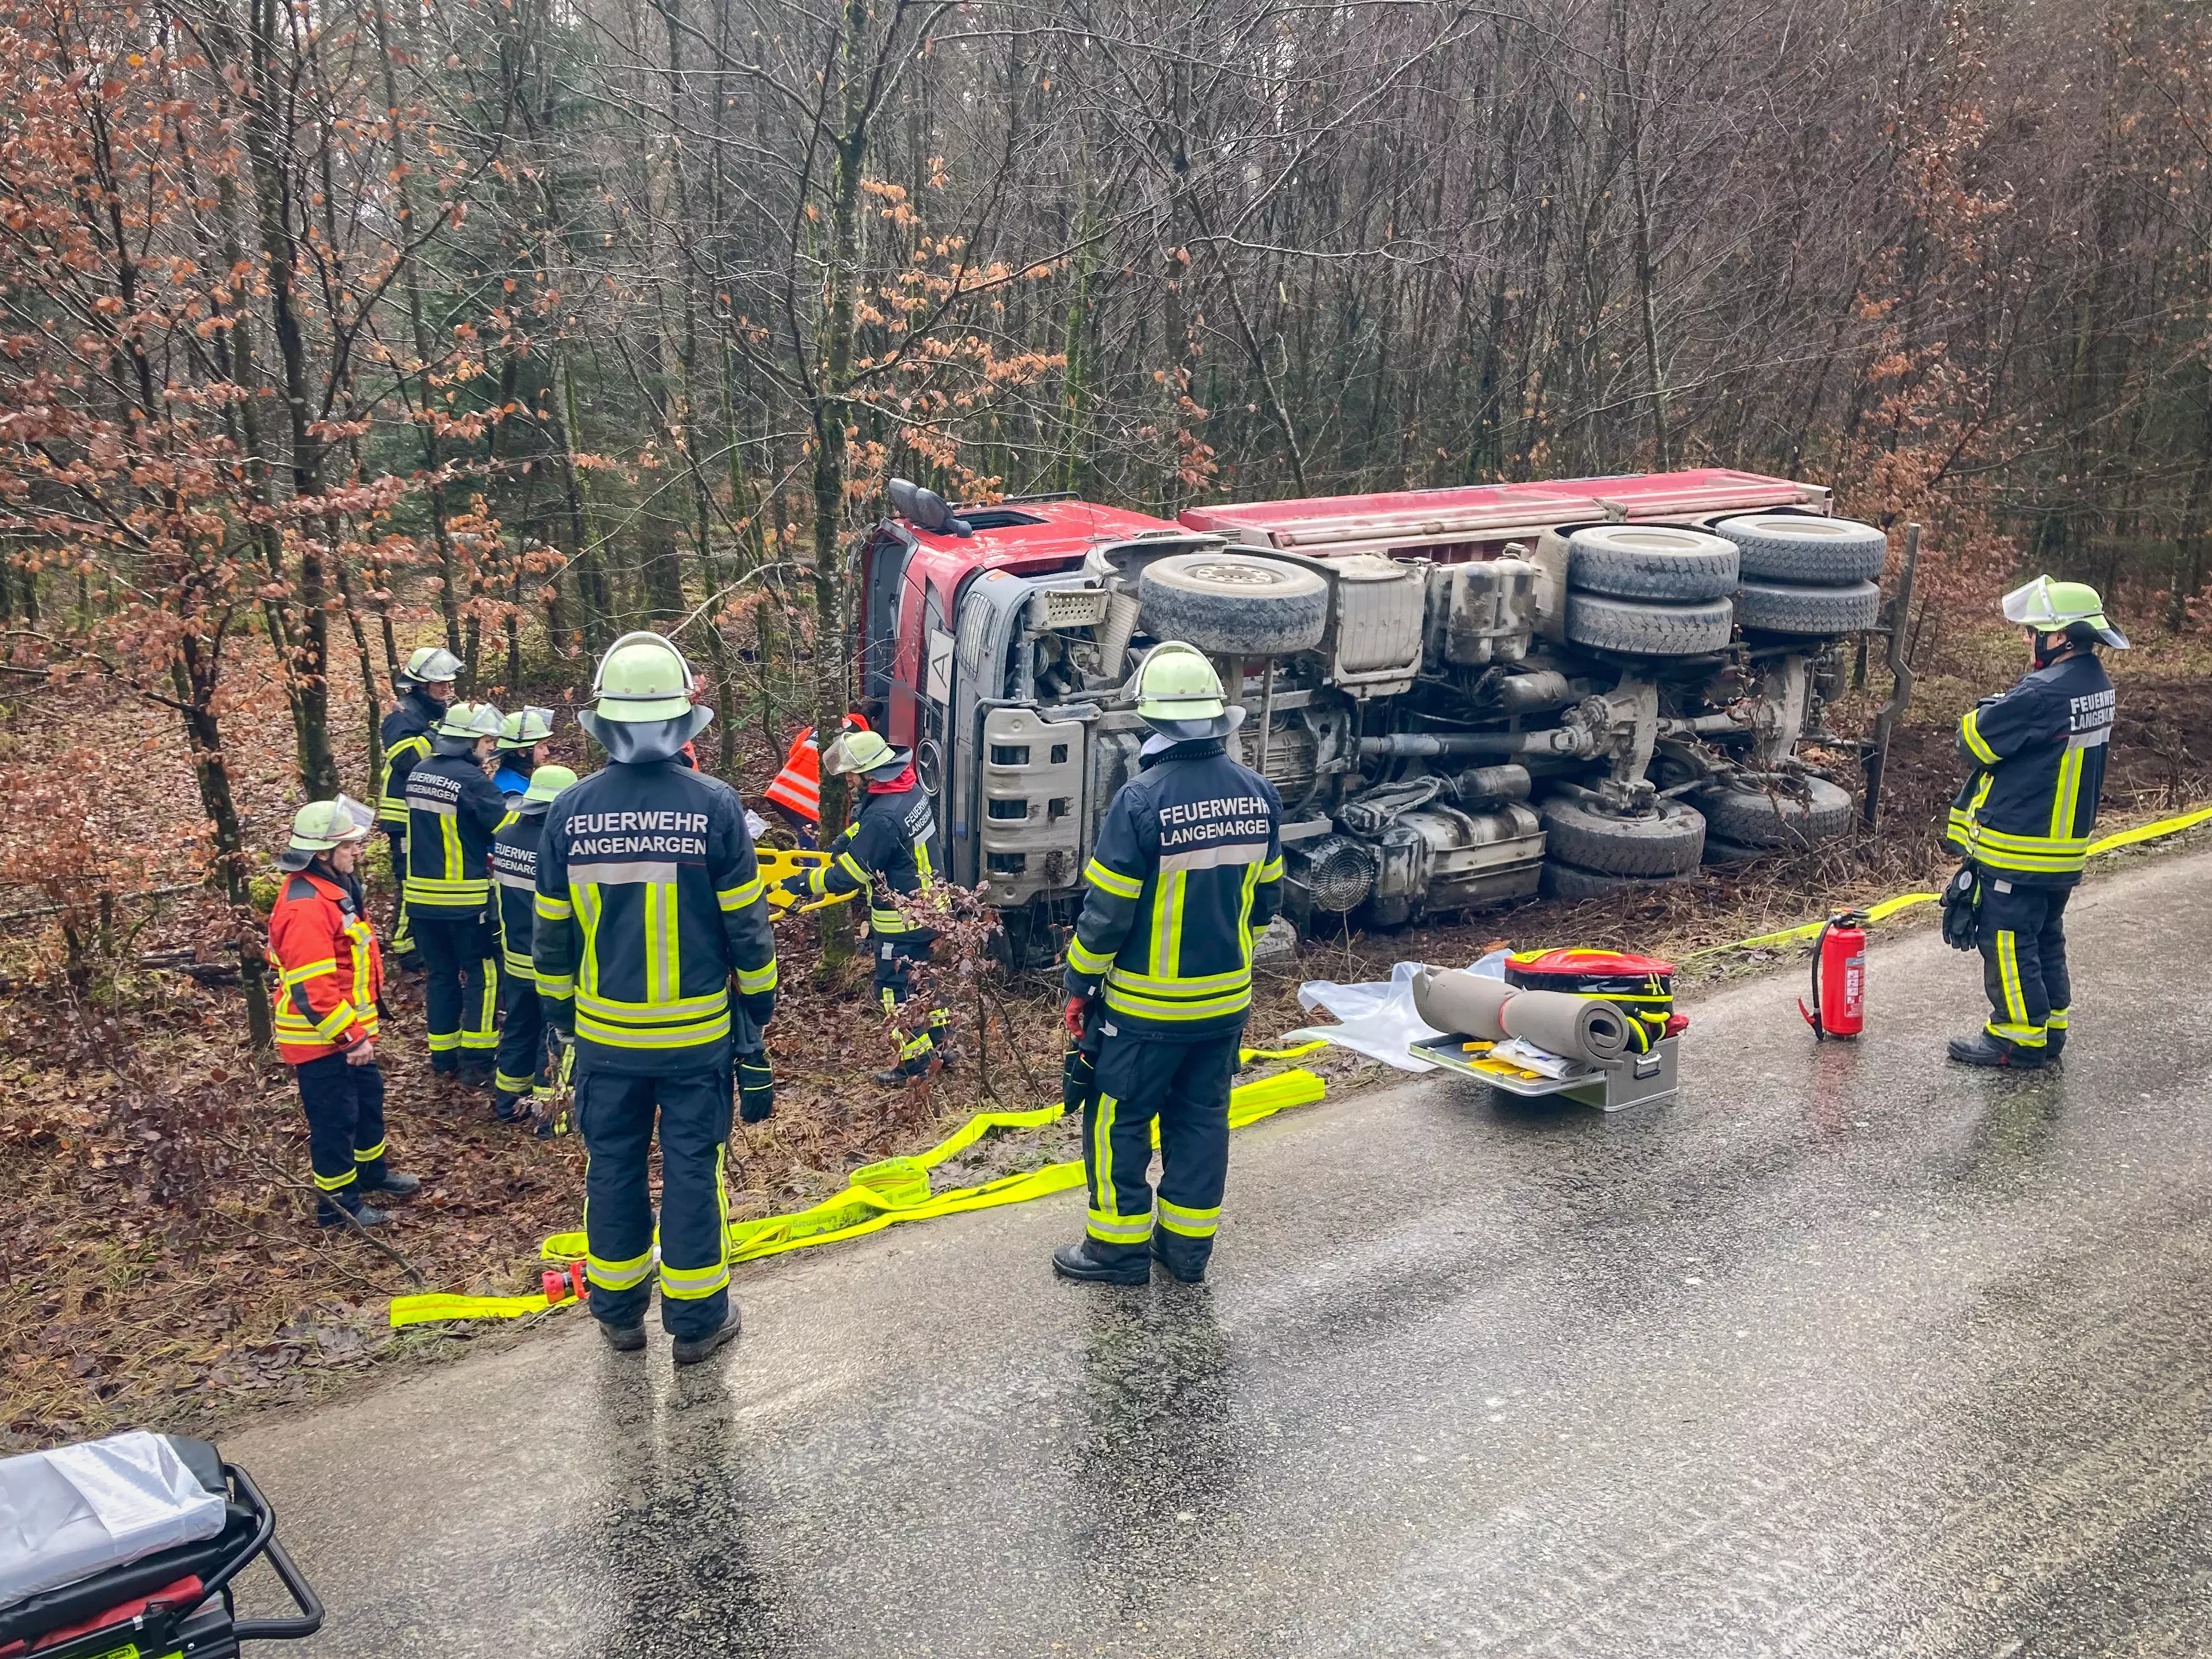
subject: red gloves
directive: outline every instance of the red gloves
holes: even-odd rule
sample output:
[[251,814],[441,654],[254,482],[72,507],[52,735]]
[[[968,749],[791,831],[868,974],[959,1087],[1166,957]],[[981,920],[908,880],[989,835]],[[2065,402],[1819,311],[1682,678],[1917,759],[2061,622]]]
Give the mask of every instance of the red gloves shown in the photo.
[[1063,1014],[1063,1024],[1071,1038],[1080,1040],[1084,1034],[1085,1014],[1089,1003],[1089,998],[1079,996],[1069,996]]

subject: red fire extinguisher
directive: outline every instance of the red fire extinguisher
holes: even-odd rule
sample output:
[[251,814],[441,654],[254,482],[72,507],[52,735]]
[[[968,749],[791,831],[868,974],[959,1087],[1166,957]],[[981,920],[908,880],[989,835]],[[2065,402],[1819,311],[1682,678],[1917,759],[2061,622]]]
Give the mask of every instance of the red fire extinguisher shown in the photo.
[[1800,1010],[1821,1041],[1829,1037],[1856,1037],[1864,1026],[1865,912],[1850,910],[1833,912],[1819,934],[1812,965],[1813,1009],[1808,1009],[1801,998]]

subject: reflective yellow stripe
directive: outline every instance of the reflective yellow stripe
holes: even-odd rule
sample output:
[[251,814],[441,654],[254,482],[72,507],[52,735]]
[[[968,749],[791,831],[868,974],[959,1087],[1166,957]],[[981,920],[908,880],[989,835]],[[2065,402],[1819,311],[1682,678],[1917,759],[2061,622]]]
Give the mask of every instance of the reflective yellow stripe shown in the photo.
[[2071,838],[2081,786],[2084,749],[2070,747],[2061,756],[2049,826],[2049,837],[2054,843]]
[[1996,949],[2007,1012],[2011,1024],[2023,1028],[2028,1026],[2027,1012],[2017,962],[2015,931],[2000,929],[1996,934]]
[[568,919],[574,913],[574,907],[568,900],[539,894],[534,895],[533,906],[535,917],[546,920],[557,921]]
[[935,881],[933,863],[927,843],[916,843],[913,849],[921,887],[925,891],[933,886]]
[[1113,958],[1109,954],[1094,951],[1084,945],[1079,936],[1071,940],[1066,955],[1067,964],[1080,973],[1095,974],[1104,973],[1112,965]]
[[1970,710],[1961,720],[1960,733],[1971,753],[1984,764],[1993,765],[1999,763],[2000,758],[1981,736],[1978,726],[1978,717],[1980,710]]
[[1120,1244],[1143,1243],[1148,1240],[1152,1231],[1152,1218],[1149,1216],[1127,1217],[1094,1208],[1087,1211],[1087,1232],[1103,1242]]
[[1092,1200],[1092,1213],[1114,1213],[1111,1131],[1117,1109],[1117,1097],[1103,1092],[1098,1095],[1093,1132],[1093,1169],[1096,1176]]
[[870,872],[848,851],[842,851],[836,855],[836,864],[865,888],[870,886],[872,879]]
[[2046,1029],[2062,1031],[2068,1029],[2069,1013],[2069,1009],[2055,1008],[2050,1011],[2046,1020]]
[[537,982],[538,994],[541,1001],[548,999],[566,1001],[574,999],[575,992],[575,981],[572,976],[562,976],[556,979],[539,978]]
[[594,1287],[611,1290],[621,1290],[634,1288],[643,1282],[652,1271],[653,1257],[650,1250],[639,1256],[613,1262],[591,1254],[586,1257],[586,1278]]
[[765,881],[757,876],[752,881],[730,890],[718,890],[717,898],[720,908],[726,912],[738,910],[763,897],[766,890]]
[[337,965],[334,958],[305,965],[285,972],[281,976],[281,985],[290,987],[325,973],[336,973]]
[[314,1174],[313,1178],[316,1186],[325,1192],[337,1192],[353,1183],[356,1174],[356,1170],[349,1169],[343,1175],[333,1177],[325,1176],[319,1173]]
[[576,906],[576,918],[584,936],[579,976],[579,989],[586,992],[596,992],[598,977],[596,940],[602,908],[601,896],[596,884],[586,883],[571,889]]
[[1245,969],[1249,973],[1255,941],[1249,924],[1253,907],[1255,889],[1260,875],[1261,865],[1247,864],[1242,884],[1237,931],[1239,938],[1241,959]]
[[2044,1028],[1992,1022],[1985,1025],[1985,1029],[1990,1035],[2002,1038],[2019,1046],[2038,1048],[2048,1046]]
[[1235,994],[1205,1001],[1183,1003],[1134,996],[1123,991],[1109,979],[1105,985],[1103,999],[1109,1009],[1137,1017],[1160,1022],[1189,1022],[1213,1018],[1240,1011],[1250,1006],[1250,991],[1248,986]]
[[1168,1230],[1189,1237],[1211,1236],[1217,1233],[1221,1207],[1197,1208],[1176,1205],[1163,1198],[1156,1199],[1160,1225]]
[[1135,974],[1116,966],[1111,971],[1109,983],[1136,994],[1152,995],[1170,999],[1206,997],[1247,986],[1250,984],[1249,968],[1241,967],[1218,974],[1188,978],[1160,978]]
[[534,963],[531,957],[520,955],[510,949],[503,949],[503,966],[505,973],[519,979],[535,980]]
[[611,1020],[642,1023],[657,1023],[677,1020],[702,1018],[727,1009],[726,992],[720,987],[702,996],[657,1002],[636,1003],[605,997],[586,990],[578,995],[579,1010]]
[[580,1009],[575,1019],[575,1034],[605,1046],[646,1050],[696,1046],[716,1041],[728,1035],[732,1025],[726,1010],[714,1020],[700,1023],[655,1028],[611,1025],[586,1016]]
[[343,1001],[331,1013],[322,1018],[313,1028],[316,1034],[325,1041],[333,1041],[354,1022],[355,1011],[350,1001]]
[[494,1081],[495,1089],[505,1093],[518,1095],[532,1090],[534,1085],[534,1074],[517,1077],[495,1069]]
[[461,1033],[457,1030],[445,1033],[432,1032],[426,1034],[428,1049],[434,1054],[459,1049],[462,1040]]
[[356,1163],[370,1162],[383,1156],[387,1150],[387,1141],[381,1139],[374,1147],[367,1149],[356,1149],[354,1155]]
[[1086,865],[1083,875],[1089,882],[1114,895],[1128,899],[1136,899],[1141,895],[1142,883],[1140,880],[1124,875],[1109,869],[1094,857]]
[[1284,872],[1283,861],[1279,856],[1261,866],[1258,879],[1261,881],[1274,881],[1282,879]]
[[779,983],[777,962],[773,958],[766,967],[757,970],[740,969],[737,976],[741,993],[748,995],[756,994],[776,988]]

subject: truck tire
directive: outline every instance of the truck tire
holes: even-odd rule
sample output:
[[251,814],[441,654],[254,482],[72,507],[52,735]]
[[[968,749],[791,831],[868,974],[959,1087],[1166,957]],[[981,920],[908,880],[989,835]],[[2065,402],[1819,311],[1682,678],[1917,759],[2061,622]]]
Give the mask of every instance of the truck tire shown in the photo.
[[1568,639],[1591,649],[1636,656],[1688,656],[1721,650],[1728,645],[1734,618],[1730,603],[1726,598],[1680,604],[1639,602],[1569,591],[1565,630]]
[[1674,875],[1698,867],[1705,835],[1705,821],[1698,811],[1678,800],[1661,800],[1653,816],[1644,818],[1613,818],[1571,796],[1555,796],[1541,803],[1540,816],[1547,835],[1547,854],[1589,872],[1638,876]]
[[1741,863],[1771,855],[1779,850],[1771,848],[1754,848],[1743,846],[1712,834],[1709,830],[1703,847],[1702,862],[1706,865]]
[[1707,823],[1710,835],[1725,844],[1762,851],[1808,847],[1845,833],[1852,819],[1855,800],[1848,790],[1823,778],[1777,779],[1771,790],[1734,784],[1721,784],[1698,793],[1697,803]]
[[1310,650],[1320,642],[1328,620],[1328,586],[1320,574],[1291,563],[1232,553],[1206,552],[1164,558],[1144,568],[1139,582],[1140,625],[1155,640],[1179,640],[1215,655],[1271,656]]
[[1853,521],[1799,515],[1770,514],[1734,517],[1714,525],[1715,533],[1734,543],[1741,551],[1741,572],[1743,577],[1805,584],[1843,584],[1880,576],[1888,553],[1886,535],[1879,528]]
[[1547,857],[1542,872],[1542,897],[1568,902],[1616,898],[1662,889],[1681,882],[1686,878],[1679,874],[1662,876],[1636,876],[1590,871]]
[[1618,598],[1676,601],[1701,601],[1728,597],[1740,581],[1739,555],[1735,545],[1717,536],[1669,526],[1604,525],[1577,530],[1568,540],[1568,582],[1571,589]]
[[1843,586],[1797,586],[1756,581],[1743,582],[1735,598],[1736,620],[1746,628],[1790,634],[1827,636],[1856,632],[1876,625],[1881,596],[1876,582],[1867,580]]

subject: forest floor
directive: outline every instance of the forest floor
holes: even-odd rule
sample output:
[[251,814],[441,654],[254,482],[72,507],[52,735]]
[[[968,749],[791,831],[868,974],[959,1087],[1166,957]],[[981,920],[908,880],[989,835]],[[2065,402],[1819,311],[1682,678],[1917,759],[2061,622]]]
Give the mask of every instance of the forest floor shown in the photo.
[[[34,889],[0,886],[0,1450],[144,1425],[209,1432],[250,1411],[317,1399],[395,1369],[524,1337],[536,1320],[387,1329],[388,1298],[418,1288],[516,1295],[536,1286],[540,1239],[578,1225],[582,1150],[573,1136],[542,1142],[492,1120],[487,1097],[434,1081],[420,1047],[420,989],[403,984],[380,1050],[394,1161],[424,1181],[383,1235],[391,1253],[313,1225],[303,1123],[288,1071],[251,1055],[238,988],[216,982],[237,925],[200,889],[122,907],[78,983],[63,972],[64,947]],[[1940,670],[1924,674],[1890,758],[1881,827],[1805,853],[1725,868],[1634,903],[1539,904],[1395,932],[1316,937],[1262,973],[1247,1040],[1257,1045],[1308,1021],[1296,997],[1303,981],[1382,979],[1399,960],[1464,964],[1495,942],[1628,946],[1683,961],[1680,986],[1774,965],[1790,953],[1712,949],[1812,918],[1828,906],[1929,887],[1950,866],[1940,826],[1960,773],[1950,737],[1963,708],[2019,671],[2008,638],[1954,642]],[[890,1040],[866,995],[865,960],[826,971],[810,923],[780,928],[783,991],[771,1042],[779,1098],[773,1120],[737,1131],[729,1162],[735,1215],[778,1214],[838,1191],[857,1165],[927,1146],[976,1111],[1056,1101],[1060,1049],[1056,977],[1030,973],[998,986],[979,1041],[975,1006],[954,1008],[963,1063],[921,1092],[874,1089]],[[13,833],[126,849],[118,888],[139,893],[192,881],[199,871],[196,795],[180,741],[162,711],[33,686],[0,702],[0,777],[16,795],[56,789]],[[2212,798],[2212,682],[2199,644],[2151,643],[2118,660],[2122,697],[2106,789],[2104,827],[2144,821]],[[234,746],[238,793],[255,845],[280,848],[296,797],[283,705],[264,676],[239,675],[253,691],[227,714],[229,731],[266,734]],[[1076,1154],[1069,1125],[990,1141],[942,1174],[961,1183]],[[1340,1092],[1395,1073],[1334,1046],[1302,1060]],[[738,768],[750,798],[781,758],[749,735]],[[1879,699],[1870,691],[1837,711],[1838,729],[1855,736]],[[363,711],[338,691],[333,727],[358,733]],[[349,745],[349,778],[366,771],[359,741]],[[1856,783],[1847,749],[1826,757]]]

